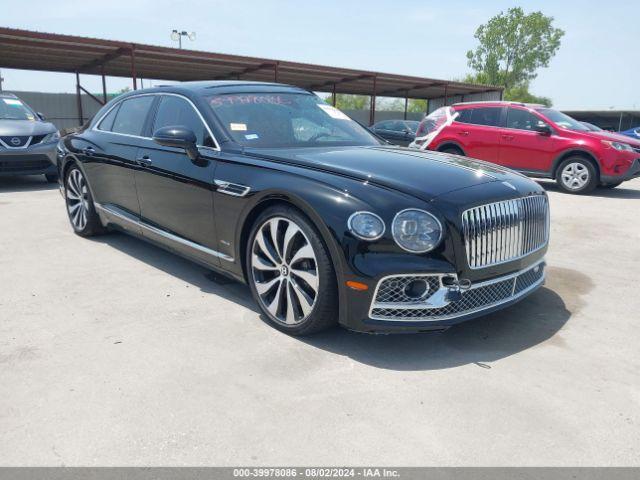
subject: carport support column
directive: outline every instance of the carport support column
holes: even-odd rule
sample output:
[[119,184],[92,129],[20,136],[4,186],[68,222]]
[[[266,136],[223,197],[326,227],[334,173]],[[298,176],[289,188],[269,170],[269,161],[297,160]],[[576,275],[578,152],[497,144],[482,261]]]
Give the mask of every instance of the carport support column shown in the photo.
[[76,76],[76,91],[77,109],[79,124],[80,125],[84,124],[83,116],[82,101],[81,97],[80,82],[79,72],[77,71],[75,72]]
[[133,89],[137,91],[137,76],[136,72],[135,55],[135,46],[131,45],[130,53],[131,63],[131,73],[133,84]]
[[276,62],[274,65],[274,82],[277,83],[278,83],[279,69],[279,62]]
[[335,108],[336,106],[337,101],[336,90],[336,85],[334,82],[332,90],[332,104]]
[[375,123],[375,114],[376,92],[376,86],[377,76],[373,75],[373,91],[371,96],[370,109],[370,115],[369,124],[372,125]]
[[445,84],[444,91],[444,106],[447,106],[448,96],[448,86],[449,85]]
[[404,108],[404,120],[407,120],[408,102],[408,91],[405,97]]
[[104,66],[102,66],[101,71],[102,82],[103,94],[103,99],[105,105],[107,102],[107,96],[106,83],[106,79],[104,71]]

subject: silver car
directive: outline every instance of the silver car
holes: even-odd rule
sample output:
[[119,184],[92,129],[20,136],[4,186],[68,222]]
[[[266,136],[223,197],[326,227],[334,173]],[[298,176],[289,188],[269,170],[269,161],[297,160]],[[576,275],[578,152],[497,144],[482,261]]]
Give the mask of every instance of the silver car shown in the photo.
[[41,114],[37,113],[15,95],[0,92],[0,177],[12,175],[45,175],[48,182],[57,182],[56,148],[60,135],[53,123],[46,122]]

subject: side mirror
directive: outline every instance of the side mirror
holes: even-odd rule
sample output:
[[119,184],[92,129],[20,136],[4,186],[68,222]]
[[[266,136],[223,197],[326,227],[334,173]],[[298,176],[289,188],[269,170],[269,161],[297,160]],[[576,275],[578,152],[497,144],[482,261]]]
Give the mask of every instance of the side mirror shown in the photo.
[[539,124],[534,127],[535,131],[544,136],[549,136],[552,134],[552,130],[550,126],[545,124]]
[[36,114],[41,121],[45,121],[46,119],[45,115],[39,112],[36,112]]
[[199,154],[196,144],[197,140],[195,133],[189,128],[181,126],[168,126],[156,130],[153,135],[153,140],[160,145],[184,149],[191,160],[195,160],[198,158]]

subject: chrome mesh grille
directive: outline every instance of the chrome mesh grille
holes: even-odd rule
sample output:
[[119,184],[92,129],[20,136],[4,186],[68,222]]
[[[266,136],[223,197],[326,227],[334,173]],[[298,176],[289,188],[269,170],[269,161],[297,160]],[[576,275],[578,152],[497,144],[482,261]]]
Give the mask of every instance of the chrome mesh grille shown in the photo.
[[524,272],[474,286],[470,289],[462,292],[462,297],[459,301],[450,303],[442,307],[436,308],[416,308],[415,303],[410,308],[411,302],[407,302],[407,305],[387,305],[375,300],[370,313],[371,318],[378,320],[409,321],[427,321],[444,320],[461,316],[493,307],[514,299],[541,283],[544,278],[544,263],[539,263]]
[[397,276],[383,279],[378,288],[375,299],[375,303],[410,303],[417,300],[405,294],[405,289],[412,281],[422,280],[426,282],[429,288],[422,297],[421,300],[428,299],[433,293],[439,289],[441,285],[439,276],[429,276],[419,275],[417,276]]
[[487,204],[467,210],[462,215],[462,223],[466,254],[470,268],[475,269],[503,263],[523,257],[545,246],[548,240],[549,232],[549,213],[547,196],[542,195],[527,197]]

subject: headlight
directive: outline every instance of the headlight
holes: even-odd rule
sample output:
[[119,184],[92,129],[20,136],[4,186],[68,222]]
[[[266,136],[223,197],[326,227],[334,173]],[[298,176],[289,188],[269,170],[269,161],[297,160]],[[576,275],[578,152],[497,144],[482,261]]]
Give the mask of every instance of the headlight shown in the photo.
[[441,224],[437,218],[431,214],[425,211],[417,209],[407,209],[398,213],[393,220],[392,229],[393,238],[400,247],[412,253],[424,253],[432,250],[438,245],[442,238],[443,229]]
[[617,142],[602,140],[602,143],[615,149],[621,151],[633,151],[633,148],[628,144]]
[[60,138],[60,133],[57,131],[47,135],[43,138],[42,143],[50,143],[55,141],[56,143]]
[[384,233],[385,229],[385,225],[382,219],[377,215],[372,212],[356,212],[350,216],[347,223],[350,231],[357,237],[364,240],[371,241],[379,239]]

